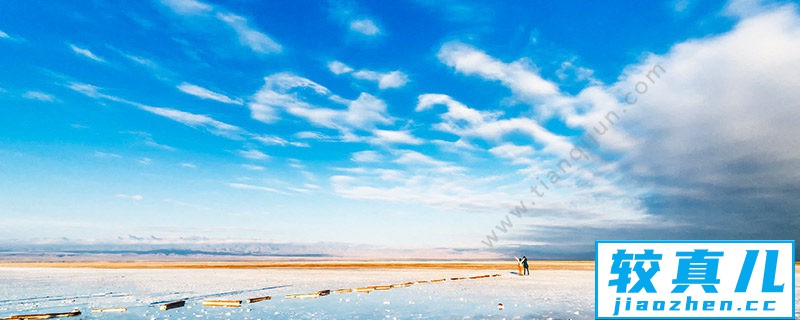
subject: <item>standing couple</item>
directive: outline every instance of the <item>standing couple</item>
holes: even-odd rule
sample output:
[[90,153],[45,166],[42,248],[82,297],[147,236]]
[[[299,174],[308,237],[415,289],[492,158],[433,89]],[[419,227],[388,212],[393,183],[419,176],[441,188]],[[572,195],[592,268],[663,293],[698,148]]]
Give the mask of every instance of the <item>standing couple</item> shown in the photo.
[[518,262],[519,275],[530,275],[528,261],[525,255],[522,259],[520,259],[515,256],[515,258]]

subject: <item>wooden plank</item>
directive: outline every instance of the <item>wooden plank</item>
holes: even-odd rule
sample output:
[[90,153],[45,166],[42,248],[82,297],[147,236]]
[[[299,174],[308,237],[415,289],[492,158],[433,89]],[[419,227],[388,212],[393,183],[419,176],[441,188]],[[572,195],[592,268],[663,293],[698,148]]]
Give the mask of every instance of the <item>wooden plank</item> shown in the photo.
[[483,275],[479,276],[474,276],[468,278],[470,279],[476,279],[487,278],[491,276],[489,275]]
[[222,307],[237,308],[241,306],[242,302],[241,300],[204,300],[202,303],[203,306],[218,307]]
[[347,293],[353,292],[353,289],[338,289],[334,291],[334,292],[338,294]]
[[102,308],[100,309],[94,309],[90,312],[94,313],[98,313],[115,312],[123,312],[127,311],[127,308]]
[[70,312],[54,313],[33,314],[21,315],[15,315],[8,318],[9,319],[48,319],[52,318],[71,317],[78,316],[82,314],[78,309],[74,309],[74,310]]
[[308,293],[306,294],[294,294],[286,295],[285,298],[286,299],[308,298],[316,298],[320,296],[318,293]]
[[358,287],[360,288],[355,288],[355,291],[359,293],[369,293],[374,290],[374,287]]
[[435,279],[430,281],[432,283],[434,283],[443,282],[447,280],[445,279]]
[[491,275],[491,277],[499,277],[502,275],[500,274],[495,274]]
[[181,307],[185,306],[185,300],[179,300],[177,301],[171,302],[163,304],[160,307],[161,310],[169,310],[177,308],[181,308]]
[[388,290],[392,288],[392,286],[375,286],[374,289],[377,290]]
[[321,290],[316,293],[320,296],[326,296],[330,294],[331,292],[331,290],[327,289],[325,290]]
[[246,302],[249,303],[254,303],[267,300],[271,300],[273,298],[270,296],[262,296],[264,297],[259,297],[247,299]]
[[427,280],[419,280],[415,282],[418,284],[422,284],[429,283],[429,281]]

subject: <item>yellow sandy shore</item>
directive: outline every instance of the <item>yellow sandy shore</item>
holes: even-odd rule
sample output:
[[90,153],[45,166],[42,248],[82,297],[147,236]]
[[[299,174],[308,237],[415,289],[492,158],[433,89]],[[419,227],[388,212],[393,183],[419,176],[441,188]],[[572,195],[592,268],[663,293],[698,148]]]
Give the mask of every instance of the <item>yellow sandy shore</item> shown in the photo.
[[[290,269],[301,268],[340,269],[356,269],[360,268],[373,269],[453,269],[476,270],[517,270],[516,262],[498,261],[450,261],[446,262],[438,261],[82,261],[80,262],[0,262],[0,268],[85,268],[108,269],[246,269],[271,268]],[[594,270],[594,261],[549,261],[530,261],[530,268],[537,270]],[[796,262],[796,272],[800,272],[800,262]]]
[[[450,261],[446,262],[438,261],[281,261],[277,262],[265,261],[192,261],[179,262],[173,261],[166,262],[158,261],[127,261],[119,262],[96,261],[92,262],[0,262],[0,267],[47,268],[87,268],[110,269],[215,269],[292,268],[348,269],[358,268],[377,269],[463,269],[486,270],[517,270],[516,262],[498,261]],[[594,261],[530,261],[530,268],[536,270],[594,270]]]

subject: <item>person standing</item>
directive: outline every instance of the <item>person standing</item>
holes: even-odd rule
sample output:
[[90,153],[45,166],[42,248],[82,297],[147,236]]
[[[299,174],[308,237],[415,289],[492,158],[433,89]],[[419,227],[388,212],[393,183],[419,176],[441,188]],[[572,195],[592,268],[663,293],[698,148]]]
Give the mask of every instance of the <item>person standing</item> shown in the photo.
[[515,256],[516,261],[517,259],[518,265],[518,275],[521,276],[523,275],[523,268],[521,259]]
[[523,256],[522,261],[521,259],[521,264],[524,269],[523,275],[530,275],[529,270],[528,260],[527,260],[526,256]]

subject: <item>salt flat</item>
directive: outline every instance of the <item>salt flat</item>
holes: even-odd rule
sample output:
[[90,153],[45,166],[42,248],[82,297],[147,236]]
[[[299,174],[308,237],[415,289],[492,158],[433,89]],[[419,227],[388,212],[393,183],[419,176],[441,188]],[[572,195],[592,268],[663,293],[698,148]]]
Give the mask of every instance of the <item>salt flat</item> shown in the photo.
[[[593,319],[593,271],[534,270],[532,276],[521,277],[506,270],[421,269],[350,269],[318,270],[310,267],[305,269],[103,269],[67,268],[0,268],[0,318],[14,314],[67,311],[78,307],[88,319],[195,319],[199,318],[266,319],[514,319]],[[446,282],[414,285],[366,294],[356,293],[333,294],[313,299],[283,299],[286,294],[315,292],[321,290],[383,285],[448,277]],[[244,305],[240,308],[214,308],[201,306],[202,299],[244,299],[266,295],[273,295],[273,300]],[[162,311],[150,303],[189,298],[185,308]],[[122,313],[89,313],[90,309],[126,307],[129,311]],[[463,277],[499,273],[501,277],[451,281],[450,277]],[[498,310],[498,303],[504,303],[504,310]]]
[[[60,312],[77,308],[84,312],[85,319],[396,319],[594,319],[594,272],[582,270],[532,270],[532,276],[520,277],[508,270],[420,269],[315,269],[310,266],[302,269],[102,269],[80,268],[0,268],[0,317],[23,313]],[[408,287],[368,293],[343,293],[308,299],[284,299],[283,295],[398,283],[448,278],[442,283],[415,284]],[[200,304],[203,299],[242,299],[271,295],[273,300],[244,305],[240,308],[205,307]],[[188,298],[185,307],[166,311],[158,310],[156,303]],[[124,313],[90,313],[90,309],[127,307]],[[500,277],[451,281],[451,277],[464,277],[500,273]],[[504,303],[504,310],[498,310],[498,303]]]

